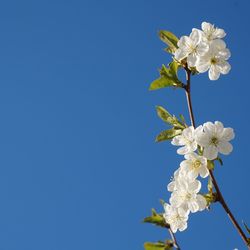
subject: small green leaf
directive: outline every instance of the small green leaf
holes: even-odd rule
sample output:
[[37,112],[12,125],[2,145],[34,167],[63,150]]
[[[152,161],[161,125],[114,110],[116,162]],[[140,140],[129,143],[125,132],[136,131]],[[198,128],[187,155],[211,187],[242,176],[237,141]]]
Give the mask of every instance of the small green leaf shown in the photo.
[[160,71],[160,77],[152,82],[150,85],[149,91],[150,90],[156,90],[161,88],[170,87],[179,87],[179,88],[183,87],[183,86],[182,82],[178,79],[177,73],[179,66],[180,65],[176,62],[174,61],[169,64],[169,68],[168,68],[164,65],[162,65],[162,67]]
[[243,222],[243,223],[248,233],[250,234],[250,229],[244,221]]
[[[171,79],[174,83],[172,83],[178,85],[181,84],[180,87],[182,86],[182,85],[178,78],[177,73],[179,68],[179,64],[175,61],[173,61],[169,64],[169,68],[168,68],[164,65],[162,65],[162,69],[160,71],[160,75],[167,78]],[[176,87],[178,87],[177,85]]]
[[183,129],[185,128],[185,124],[184,124],[180,121],[174,116],[171,115],[166,109],[161,106],[157,106],[156,108],[157,112],[157,114],[162,120],[170,125],[174,126],[177,129]]
[[177,44],[179,39],[171,32],[169,31],[162,30],[159,32],[159,36],[161,40],[169,46],[166,50],[168,52],[173,54],[176,50],[178,47],[178,45]]
[[180,118],[182,123],[185,124],[186,124],[186,122],[184,117],[181,113]]
[[152,209],[152,215],[148,217],[146,217],[143,221],[143,222],[148,223],[154,224],[154,225],[166,228],[169,228],[169,226],[166,222],[162,214],[158,214],[155,210],[156,209]]
[[156,106],[157,115],[165,122],[171,125],[172,125],[174,121],[172,116],[166,109],[161,106]]
[[165,141],[166,140],[170,140],[174,138],[176,136],[181,134],[182,132],[182,130],[181,129],[177,129],[173,128],[171,129],[162,131],[159,135],[158,134],[155,140],[157,142]]
[[146,242],[144,245],[145,250],[168,250],[172,249],[173,244],[172,241],[169,241],[165,243],[163,242],[155,242],[157,243]]

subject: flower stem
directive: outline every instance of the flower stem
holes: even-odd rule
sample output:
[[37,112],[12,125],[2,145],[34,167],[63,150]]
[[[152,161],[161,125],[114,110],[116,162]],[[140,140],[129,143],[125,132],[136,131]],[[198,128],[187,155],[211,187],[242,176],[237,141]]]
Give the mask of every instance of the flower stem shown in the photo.
[[[234,216],[228,206],[221,192],[214,175],[213,172],[213,170],[209,170],[210,175],[215,189],[217,193],[218,199],[229,218],[241,237],[244,242],[249,250],[250,250],[250,244],[249,240],[246,236],[239,224],[236,220]],[[193,127],[195,127],[195,122],[192,105],[191,98],[191,86],[190,88],[191,82],[191,71],[187,68],[189,67],[185,67],[186,75],[186,84],[184,88],[186,93],[188,109],[189,110],[190,120]]]
[[172,231],[170,227],[168,230],[172,239],[173,243],[173,245],[177,250],[181,250],[181,249],[178,243],[177,244],[177,240],[174,233]]
[[190,71],[187,67],[185,68],[186,72],[186,77],[187,83],[184,88],[185,88],[186,95],[188,107],[190,118],[191,123],[193,127],[195,127],[195,123],[193,111],[192,107],[191,92],[191,73]]

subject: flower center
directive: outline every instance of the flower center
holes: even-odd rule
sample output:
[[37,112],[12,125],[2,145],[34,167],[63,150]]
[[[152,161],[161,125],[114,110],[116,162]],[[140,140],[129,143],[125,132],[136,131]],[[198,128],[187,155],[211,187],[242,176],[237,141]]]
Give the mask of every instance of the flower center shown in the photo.
[[219,141],[218,140],[216,137],[212,137],[211,140],[211,144],[215,144],[213,145],[217,146]]
[[190,200],[192,196],[191,195],[190,193],[187,193],[185,197],[187,199],[185,200]]
[[192,167],[195,169],[196,169],[200,168],[201,164],[202,163],[198,160],[195,160],[193,163]]
[[216,58],[211,58],[211,62],[210,60],[211,64],[216,64],[217,62]]

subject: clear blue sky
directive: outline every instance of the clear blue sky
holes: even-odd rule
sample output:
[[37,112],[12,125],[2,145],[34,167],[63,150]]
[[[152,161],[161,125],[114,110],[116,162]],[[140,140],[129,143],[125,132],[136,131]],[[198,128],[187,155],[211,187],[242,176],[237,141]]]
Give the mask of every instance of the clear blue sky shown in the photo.
[[[193,101],[197,123],[219,120],[235,129],[234,152],[224,159],[224,166],[216,169],[216,175],[227,200],[239,221],[243,219],[250,225],[249,179],[249,137],[249,105],[249,88],[250,28],[249,1],[214,0],[202,2],[197,0],[185,1],[117,1],[113,0],[101,1],[92,0],[74,1],[15,1],[1,1],[0,10],[0,250],[141,250],[144,241],[157,241],[169,236],[164,230],[141,223],[142,218],[148,215],[152,207],[161,210],[159,199],[169,200],[169,193],[165,190],[170,177],[182,158],[176,154],[176,148],[167,143],[154,144],[154,135],[167,127],[156,116],[154,107],[159,104],[168,108],[172,113],[188,115],[183,91],[170,89],[148,92],[149,83],[158,76],[157,68],[171,59],[163,50],[164,44],[157,38],[157,31],[164,28],[173,31],[179,36],[189,33],[192,27],[199,27],[202,21],[209,21],[225,29],[227,33],[226,41],[232,53],[230,74],[222,77],[216,82],[209,81],[206,74],[193,78]],[[232,249],[236,247],[240,250],[245,248],[220,206],[215,204],[210,211],[190,216],[188,231],[176,234],[183,250]]]

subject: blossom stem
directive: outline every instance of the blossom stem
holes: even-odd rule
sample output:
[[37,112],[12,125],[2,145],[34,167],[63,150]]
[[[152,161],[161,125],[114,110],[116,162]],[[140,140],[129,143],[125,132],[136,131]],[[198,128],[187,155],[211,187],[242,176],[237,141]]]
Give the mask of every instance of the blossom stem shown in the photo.
[[[249,250],[250,250],[250,244],[249,240],[245,234],[229,208],[221,192],[217,182],[213,173],[213,170],[209,170],[210,175],[215,189],[217,193],[218,200],[221,204],[223,208],[227,214],[229,218],[241,237],[244,242]],[[185,67],[186,75],[186,80],[187,82],[184,88],[186,93],[188,107],[190,118],[191,123],[194,128],[195,128],[195,122],[192,105],[191,98],[191,89],[190,84],[191,86],[191,71],[187,68],[189,67]]]
[[181,249],[178,243],[177,244],[177,240],[175,236],[175,235],[171,229],[170,227],[168,230],[172,239],[173,243],[173,245],[177,250],[181,250]]
[[187,67],[185,68],[186,74],[186,78],[187,82],[184,88],[185,90],[187,101],[188,107],[190,118],[191,123],[194,128],[195,128],[195,123],[193,110],[192,106],[191,93],[191,72]]

